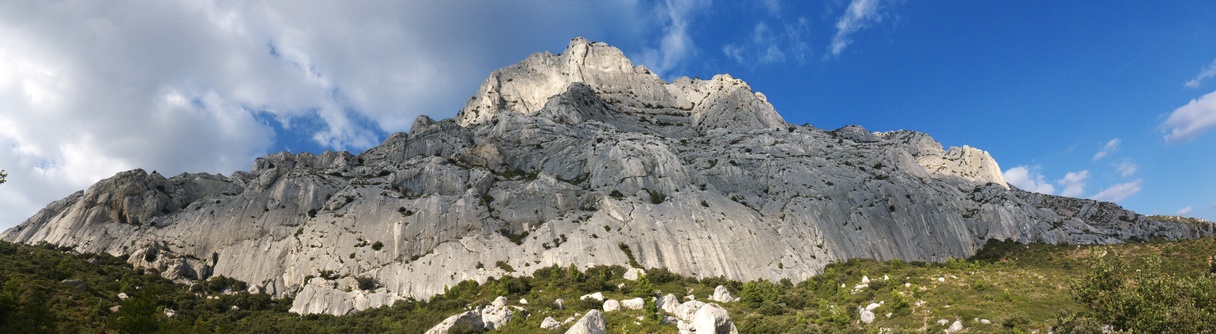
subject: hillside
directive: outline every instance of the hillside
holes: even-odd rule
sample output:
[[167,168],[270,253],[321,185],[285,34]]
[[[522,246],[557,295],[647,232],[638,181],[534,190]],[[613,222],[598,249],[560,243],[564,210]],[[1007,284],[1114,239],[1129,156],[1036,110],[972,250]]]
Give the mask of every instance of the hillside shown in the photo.
[[[292,313],[339,315],[409,299],[426,300],[466,280],[482,282],[511,273],[526,275],[545,268],[612,266],[658,268],[696,278],[723,277],[730,280],[803,281],[824,273],[829,264],[858,259],[940,262],[971,256],[990,239],[1057,244],[1114,244],[1132,240],[1196,238],[1214,233],[1213,225],[1151,219],[1110,203],[1029,193],[1006,185],[996,161],[984,150],[964,146],[945,148],[926,134],[909,131],[872,132],[856,125],[830,131],[787,124],[766,99],[741,80],[722,74],[707,80],[683,78],[668,82],[632,62],[614,47],[576,37],[561,54],[540,53],[492,73],[454,119],[417,118],[409,133],[397,133],[365,152],[278,153],[257,159],[251,171],[229,175],[185,174],[169,177],[140,169],[124,172],[51,204],[26,221],[0,235],[4,241],[29,244],[47,243],[87,253],[108,253],[182,283],[224,276],[248,282],[250,290],[292,300]],[[369,279],[379,283],[374,289],[358,288]]]
[[[1216,280],[1206,259],[1216,252],[1216,239],[1205,238],[1187,241],[1080,247],[989,242],[976,258],[936,264],[894,261],[853,260],[828,266],[824,274],[803,282],[732,281],[720,278],[695,279],[652,269],[645,273],[656,292],[690,293],[706,300],[720,284],[741,300],[719,304],[727,308],[741,333],[873,332],[885,327],[890,333],[940,331],[958,319],[967,332],[1025,333],[1100,328],[1104,323],[1141,332],[1211,332],[1216,321]],[[499,331],[515,333],[551,333],[566,329],[568,323],[550,332],[539,327],[545,317],[562,319],[603,307],[602,303],[577,301],[576,296],[597,291],[620,300],[637,294],[637,281],[624,280],[622,267],[598,267],[576,273],[569,268],[550,267],[536,271],[533,276],[510,276],[480,284],[470,281],[455,286],[427,302],[407,300],[342,316],[320,315],[299,316],[288,312],[291,302],[241,290],[243,282],[218,277],[194,286],[173,283],[153,272],[133,268],[122,259],[106,255],[76,254],[49,246],[22,246],[0,241],[0,323],[13,332],[147,332],[223,333],[334,332],[420,333],[451,314],[490,303],[497,296],[506,296],[510,305],[525,307]],[[606,313],[606,328],[611,332],[676,332],[675,325],[664,325],[645,310],[625,310]],[[862,323],[860,309],[877,302],[873,323]],[[1107,296],[1107,303],[1083,304],[1084,291]],[[1128,284],[1104,285],[1103,278],[1127,279]],[[1114,306],[1138,310],[1134,315],[1111,311]],[[566,298],[564,310],[552,306],[556,298]],[[871,282],[859,287],[864,276]],[[131,298],[121,301],[120,292]]]

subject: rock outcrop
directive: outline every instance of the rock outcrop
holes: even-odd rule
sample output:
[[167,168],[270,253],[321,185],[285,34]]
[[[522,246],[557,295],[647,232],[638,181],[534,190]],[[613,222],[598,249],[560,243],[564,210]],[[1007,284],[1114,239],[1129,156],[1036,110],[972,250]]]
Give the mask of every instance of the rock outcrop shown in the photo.
[[786,124],[764,97],[740,80],[722,74],[709,80],[682,78],[667,83],[611,46],[578,38],[560,56],[542,52],[492,74],[454,119],[417,118],[409,133],[397,133],[365,152],[278,153],[256,159],[251,170],[228,175],[186,174],[170,177],[138,170],[126,171],[53,203],[2,235],[4,241],[64,245],[80,251],[127,255],[136,266],[156,269],[171,279],[188,282],[222,274],[250,283],[251,288],[278,296],[294,296],[293,312],[343,314],[409,297],[426,299],[461,281],[528,273],[547,266],[641,265],[693,276],[800,281],[820,273],[827,263],[854,258],[936,261],[972,255],[988,238],[1055,243],[1115,243],[1137,239],[1179,239],[1213,234],[1213,225],[1152,220],[1109,203],[1029,193],[1006,185],[996,162],[984,151],[967,147],[946,149],[927,135],[910,131],[872,132],[855,125],[831,131]]

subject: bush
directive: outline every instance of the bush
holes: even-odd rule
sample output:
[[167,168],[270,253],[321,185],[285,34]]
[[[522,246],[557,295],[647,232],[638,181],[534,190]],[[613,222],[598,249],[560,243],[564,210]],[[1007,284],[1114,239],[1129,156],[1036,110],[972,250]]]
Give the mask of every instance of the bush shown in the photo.
[[[1070,282],[1073,297],[1088,308],[1097,322],[1111,324],[1118,330],[1128,330],[1139,333],[1189,333],[1216,332],[1216,276],[1209,274],[1196,277],[1180,276],[1161,268],[1161,258],[1154,256],[1147,259],[1145,268],[1133,271],[1119,254],[1113,252],[1105,256],[1099,256],[1090,260],[1090,271],[1081,278]],[[1062,318],[1061,325],[1080,324],[1089,324],[1088,315]]]
[[378,281],[374,277],[361,276],[357,276],[356,280],[358,284],[358,288],[361,290],[372,290],[378,287],[379,285]]

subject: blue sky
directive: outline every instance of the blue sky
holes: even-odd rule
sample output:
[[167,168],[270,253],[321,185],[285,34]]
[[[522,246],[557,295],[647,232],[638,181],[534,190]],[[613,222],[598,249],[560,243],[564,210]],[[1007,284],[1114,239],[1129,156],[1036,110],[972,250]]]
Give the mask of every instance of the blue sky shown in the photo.
[[1040,192],[1113,201],[1144,214],[1179,214],[1216,220],[1216,19],[1216,4],[1209,1],[1011,2],[943,2],[874,0],[729,2],[700,0],[591,2],[523,1],[447,1],[439,3],[253,2],[170,1],[146,2],[68,0],[0,3],[0,168],[9,171],[9,182],[0,186],[0,229],[15,225],[47,204],[122,170],[142,168],[172,175],[184,172],[229,173],[250,168],[255,157],[279,151],[363,150],[408,127],[417,115],[451,118],[492,70],[515,63],[533,52],[560,52],[574,35],[607,42],[666,78],[730,73],[764,93],[788,122],[828,129],[858,123],[873,131],[907,129],[926,132],[948,146],[969,145],[990,151],[1015,186]]

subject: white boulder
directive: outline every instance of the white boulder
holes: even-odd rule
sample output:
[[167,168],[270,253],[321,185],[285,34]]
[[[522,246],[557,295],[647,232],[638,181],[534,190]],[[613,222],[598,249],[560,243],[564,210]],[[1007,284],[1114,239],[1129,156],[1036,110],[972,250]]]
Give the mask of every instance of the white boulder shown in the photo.
[[592,309],[588,312],[565,332],[567,334],[601,334],[606,333],[606,329],[603,315],[600,311]]
[[603,310],[605,313],[617,311],[621,310],[621,303],[614,299],[609,299],[604,302],[603,306]]
[[451,316],[436,325],[425,332],[427,334],[447,334],[452,327],[470,328],[484,328],[484,324],[482,322],[480,313],[476,311],[469,311]]
[[714,290],[714,292],[710,299],[713,301],[722,302],[732,302],[738,299],[732,296],[727,288],[719,284]]
[[692,324],[693,331],[697,334],[737,334],[738,331],[730,317],[727,310],[716,304],[709,303],[702,306],[696,313],[693,319]]
[[644,308],[645,304],[644,298],[640,298],[627,299],[621,301],[621,306],[627,309],[636,310]]

